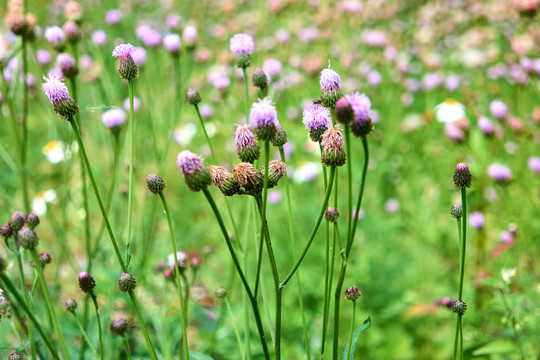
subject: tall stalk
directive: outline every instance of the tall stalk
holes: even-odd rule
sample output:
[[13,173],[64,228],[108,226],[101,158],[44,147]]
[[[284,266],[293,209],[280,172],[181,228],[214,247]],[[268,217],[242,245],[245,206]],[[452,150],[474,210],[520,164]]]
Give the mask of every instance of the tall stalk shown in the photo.
[[25,212],[27,215],[30,211],[30,206],[28,192],[27,165],[26,163],[27,159],[28,139],[28,126],[27,122],[28,112],[28,87],[26,77],[28,70],[27,47],[27,41],[24,35],[22,37],[22,65],[23,87],[23,101],[22,124],[22,132],[21,155],[21,166],[23,186],[23,200]]
[[129,270],[131,258],[131,246],[132,224],[133,193],[134,181],[133,182],[134,170],[134,136],[135,132],[134,127],[135,127],[134,118],[134,105],[133,82],[130,78],[128,81],[129,97],[130,108],[129,133],[129,146],[130,144],[129,153],[129,172],[128,195],[128,217],[127,221],[128,233],[126,247],[126,263]]
[[249,116],[250,112],[249,107],[249,99],[248,80],[247,69],[248,68],[244,67],[242,69],[243,74],[244,86],[245,97],[246,123],[247,124],[249,125]]

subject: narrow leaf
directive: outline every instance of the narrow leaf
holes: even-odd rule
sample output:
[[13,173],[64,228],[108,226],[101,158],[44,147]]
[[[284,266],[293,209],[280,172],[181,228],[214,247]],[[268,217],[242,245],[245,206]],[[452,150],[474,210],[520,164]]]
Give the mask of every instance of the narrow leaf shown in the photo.
[[357,340],[361,332],[368,329],[369,328],[371,324],[371,319],[369,315],[368,317],[356,330],[353,335],[352,340],[351,339],[352,344],[351,351],[349,359],[347,359],[347,355],[349,347],[351,344],[347,343],[344,353],[343,360],[353,360]]

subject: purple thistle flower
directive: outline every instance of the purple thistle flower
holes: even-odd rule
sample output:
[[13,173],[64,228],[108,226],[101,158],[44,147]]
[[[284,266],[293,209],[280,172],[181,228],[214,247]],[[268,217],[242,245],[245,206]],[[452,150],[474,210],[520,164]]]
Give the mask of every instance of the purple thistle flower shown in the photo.
[[373,86],[378,86],[380,83],[382,79],[380,72],[373,70],[371,72],[370,70],[366,76],[366,79],[369,84]]
[[92,34],[92,41],[98,46],[102,46],[106,43],[107,39],[107,35],[105,31],[100,29],[95,31]]
[[[134,111],[137,112],[141,105],[141,101],[138,97],[134,96],[133,101],[134,107]],[[127,98],[126,98],[123,104],[124,109],[127,111],[131,110],[130,109],[130,101],[129,97]]]
[[161,44],[162,40],[161,34],[157,31],[152,29],[143,36],[142,39],[143,42],[146,46],[155,48]]
[[447,89],[447,90],[452,91],[456,90],[459,87],[460,83],[460,79],[457,75],[453,74],[447,77],[445,81],[445,85]]
[[341,87],[341,81],[340,77],[333,69],[328,68],[322,70],[320,77],[320,83],[321,89],[323,93],[327,91],[340,91]]
[[489,107],[492,114],[495,118],[500,118],[498,119],[505,117],[507,114],[507,107],[505,103],[499,100],[494,100],[490,103]]
[[49,78],[43,76],[43,78],[46,82],[42,84],[42,89],[45,94],[49,99],[52,104],[57,105],[62,101],[70,97],[67,86],[64,83],[60,77],[54,74],[49,74]]
[[445,126],[445,133],[447,137],[451,140],[456,142],[460,142],[464,140],[465,135],[464,131],[458,126],[453,123],[446,123]]
[[122,13],[117,9],[112,9],[107,12],[105,16],[105,19],[107,23],[113,25],[119,22],[122,17]]
[[36,53],[36,58],[38,62],[42,65],[47,65],[50,63],[51,59],[51,55],[48,50],[43,49],[39,49]]
[[250,113],[249,118],[251,125],[255,130],[258,139],[266,141],[271,141],[274,137],[277,131],[275,123],[277,122],[277,112],[275,107],[271,100],[267,97],[263,99],[259,99],[257,103],[253,103]]
[[240,33],[234,35],[230,40],[230,49],[236,56],[243,55],[249,55],[252,53],[254,46],[253,38],[249,34]]
[[212,117],[213,113],[213,107],[209,104],[201,104],[199,108],[202,117],[206,119]]
[[184,150],[178,154],[177,159],[177,165],[184,176],[191,175],[202,171],[204,168],[202,160],[199,156],[187,150]]
[[173,54],[177,54],[179,52],[181,44],[181,39],[179,35],[177,34],[168,34],[164,36],[163,41],[163,45],[167,51]]
[[369,120],[369,116],[371,111],[371,103],[369,98],[364,94],[358,92],[353,92],[344,96],[350,103],[352,108],[355,115],[355,121],[364,122]]
[[536,173],[540,173],[540,157],[530,157],[528,160],[528,165],[531,170]]
[[197,37],[197,30],[194,26],[190,25],[189,25],[185,27],[182,33],[182,37],[185,42],[189,44],[193,44],[196,41]]
[[62,73],[66,78],[70,79],[76,76],[77,75],[79,70],[74,58],[69,54],[67,53],[59,53],[56,60],[58,66],[62,72]]
[[494,131],[495,131],[493,123],[489,118],[485,117],[480,117],[478,120],[478,126],[482,133],[487,136],[493,135]]
[[476,212],[471,213],[469,217],[469,222],[471,226],[475,228],[480,229],[484,226],[484,215],[480,212],[476,211]]
[[238,127],[235,133],[235,142],[238,149],[239,150],[243,150],[249,147],[252,147],[256,145],[256,140],[254,134],[249,129],[247,125],[237,125]]
[[44,34],[45,37],[51,44],[56,45],[64,41],[65,39],[65,34],[63,30],[58,26],[54,25],[56,26],[47,27]]
[[144,48],[140,47],[135,47],[134,51],[132,52],[132,56],[133,60],[137,66],[139,66],[143,65],[146,61],[146,51]]
[[265,74],[269,75],[270,77],[274,77],[276,76],[281,72],[282,66],[281,62],[275,59],[269,59],[264,62],[263,66],[263,70]]
[[166,24],[169,29],[178,29],[182,20],[182,19],[179,15],[173,14],[169,14],[166,19]]
[[441,84],[442,80],[442,78],[441,74],[437,73],[427,73],[423,78],[422,82],[425,90],[430,90],[437,87]]
[[510,182],[512,179],[512,174],[511,170],[507,166],[500,164],[493,164],[488,167],[488,175],[496,182]]
[[322,134],[332,125],[330,118],[330,111],[326,108],[318,104],[312,104],[303,109],[303,122],[305,126],[309,131],[311,140],[315,142],[319,142]]
[[126,60],[132,57],[133,51],[134,53],[135,48],[134,46],[128,43],[129,44],[121,44],[115,47],[115,48],[112,53],[112,56],[116,57],[120,57],[121,60]]
[[118,108],[114,108],[107,111],[103,113],[102,117],[102,121],[113,134],[117,134],[122,126],[125,122],[126,118],[126,114],[124,110]]
[[133,45],[129,44],[121,44],[116,46],[112,53],[113,57],[118,57],[120,58],[118,70],[121,78],[127,80],[131,80],[137,78],[138,74],[138,69],[136,64],[132,56],[135,49]]

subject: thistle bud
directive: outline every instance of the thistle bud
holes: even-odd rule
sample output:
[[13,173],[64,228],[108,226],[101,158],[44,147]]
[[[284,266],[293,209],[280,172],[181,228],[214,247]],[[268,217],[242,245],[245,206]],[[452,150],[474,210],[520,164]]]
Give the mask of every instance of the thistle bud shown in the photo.
[[215,296],[219,299],[223,299],[227,296],[228,292],[227,288],[225,287],[219,287],[215,292]]
[[252,82],[255,87],[257,87],[262,90],[267,88],[268,84],[268,78],[264,71],[259,68],[256,68],[253,73],[252,78]]
[[306,127],[309,131],[310,139],[315,142],[320,142],[322,134],[330,127],[331,127],[330,112],[328,109],[318,104],[313,104],[306,107],[303,111],[303,122]]
[[130,274],[126,273],[123,273],[120,277],[118,283],[119,289],[123,292],[128,292],[134,290],[136,286],[136,281],[134,277]]
[[112,55],[120,58],[118,71],[121,78],[126,80],[130,80],[138,78],[138,69],[132,57],[132,55],[135,50],[134,46],[130,44],[120,44],[113,50]]
[[86,272],[80,272],[79,275],[79,286],[82,291],[86,293],[93,293],[94,288],[95,290],[96,284],[94,278],[91,276]]
[[353,135],[359,138],[364,138],[372,132],[374,127],[371,118],[368,117],[365,121],[355,120],[351,125],[351,131]]
[[17,353],[13,353],[9,355],[8,360],[24,360],[23,356],[21,354]]
[[51,263],[52,259],[50,255],[47,253],[42,253],[38,255],[38,257],[39,263],[43,266],[44,266]]
[[31,229],[33,230],[38,224],[39,226],[40,221],[39,217],[34,213],[30,213],[26,218],[26,226]]
[[22,227],[18,234],[18,241],[20,246],[24,249],[30,250],[34,249],[37,245],[39,241],[38,237],[34,231],[28,228],[24,227]]
[[[285,163],[279,160],[273,160],[269,162],[268,184],[268,188],[272,188],[276,186],[277,185],[279,180],[283,177],[287,170],[287,167]],[[264,171],[262,173],[264,176]]]
[[193,191],[199,191],[211,184],[212,178],[207,168],[204,166],[200,157],[186,150],[180,152],[177,158],[177,164],[185,179],[187,186]]
[[249,129],[246,124],[242,126],[238,126],[237,131],[236,129],[235,139],[237,150],[238,155],[241,161],[244,162],[252,163],[260,157],[260,149],[256,142],[255,136]]
[[128,329],[128,324],[125,318],[117,318],[111,323],[110,327],[111,333],[120,336],[124,336]]
[[345,297],[347,300],[356,301],[361,295],[361,293],[358,288],[354,287],[349,287],[345,292]]
[[320,78],[320,83],[322,94],[321,98],[322,102],[322,105],[328,108],[334,108],[337,101],[342,97],[341,88],[341,80],[339,75],[332,69],[328,68],[322,70]]
[[70,97],[67,87],[63,82],[60,77],[51,73],[49,74],[49,78],[43,77],[46,82],[42,86],[43,91],[54,106],[54,109],[57,115],[61,118],[69,120],[78,112],[79,107],[76,101]]
[[233,169],[233,176],[236,181],[248,192],[252,195],[257,195],[262,191],[264,184],[263,174],[254,168],[253,164],[244,162],[239,164],[235,165]]
[[463,210],[461,204],[454,204],[451,209],[451,215],[452,217],[457,219],[461,219]]
[[336,222],[340,215],[340,214],[339,210],[331,207],[328,207],[327,212],[326,210],[325,216],[326,220],[330,222]]
[[158,194],[163,191],[164,187],[165,189],[165,184],[162,178],[155,174],[149,174],[147,178],[147,186],[150,191],[154,194]]
[[460,315],[464,315],[465,311],[467,310],[467,306],[465,302],[457,300],[454,300],[452,303],[452,311]]
[[76,310],[78,306],[77,302],[73,299],[69,299],[65,301],[65,308],[68,312],[72,313]]
[[345,97],[341,97],[336,103],[334,114],[337,122],[344,124],[351,123],[355,118],[354,114],[353,109],[349,101]]
[[222,193],[226,196],[232,196],[239,193],[240,188],[240,184],[236,181],[231,173],[227,171],[224,167],[220,166],[210,166],[208,169],[212,178],[212,184],[218,187]]
[[73,57],[70,55],[66,53],[62,53],[57,56],[57,64],[65,78],[70,79],[74,78],[77,75],[79,71],[78,67]]
[[453,178],[453,182],[455,187],[463,188],[467,188],[471,186],[472,181],[472,177],[468,168],[466,164],[462,163],[458,163],[460,164],[457,164]]
[[186,100],[187,104],[192,105],[197,105],[201,100],[201,96],[198,91],[197,91],[193,89],[189,89],[186,96]]
[[6,239],[11,237],[12,235],[13,237],[13,231],[9,225],[5,225],[1,227],[0,228],[0,235]]
[[19,231],[24,225],[26,218],[25,214],[21,212],[16,212],[12,214],[8,223],[9,227],[15,232]]
[[286,143],[288,139],[287,134],[280,126],[275,136],[271,141],[273,145],[277,147],[282,146]]
[[328,166],[335,167],[339,167],[344,165],[346,161],[346,155],[344,149],[344,140],[342,134],[338,128],[330,128],[321,136],[321,147],[322,145],[321,160],[324,166]]

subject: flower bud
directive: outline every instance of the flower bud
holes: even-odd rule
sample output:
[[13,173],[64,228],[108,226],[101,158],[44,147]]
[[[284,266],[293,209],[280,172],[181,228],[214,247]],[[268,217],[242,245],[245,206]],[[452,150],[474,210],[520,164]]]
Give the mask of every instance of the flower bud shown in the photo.
[[162,178],[155,174],[149,174],[147,178],[147,186],[150,191],[154,194],[158,194],[163,191],[164,187],[165,189],[165,184]]
[[457,300],[454,300],[452,303],[452,311],[460,315],[464,315],[465,311],[467,310],[467,306],[465,302]]
[[189,89],[186,96],[186,100],[187,104],[192,105],[197,105],[201,100],[201,96],[198,91],[197,91],[193,89]]
[[321,147],[322,145],[321,160],[323,165],[333,167],[339,167],[344,165],[346,161],[346,155],[344,149],[344,140],[342,134],[338,128],[330,128],[321,136]]
[[471,186],[472,181],[472,177],[468,168],[466,164],[462,163],[458,163],[460,164],[457,164],[453,178],[453,182],[455,187],[463,188],[467,188]]
[[263,189],[264,181],[263,176],[261,172],[254,168],[253,164],[244,162],[239,164],[235,165],[233,169],[233,176],[236,181],[248,192],[252,195],[256,195],[260,193]]
[[119,289],[123,292],[128,292],[134,290],[136,286],[136,281],[134,277],[130,274],[126,273],[123,273],[120,277],[118,283]]
[[268,85],[268,78],[264,71],[259,68],[256,68],[253,73],[252,78],[252,82],[254,86],[260,88],[262,91],[262,89],[266,89]]
[[259,147],[256,143],[255,136],[247,126],[248,125],[238,126],[236,131],[235,138],[238,156],[242,162],[254,163],[260,156],[261,151]]
[[80,39],[80,34],[79,27],[76,22],[69,20],[63,25],[63,29],[67,40],[72,44],[77,43]]
[[215,292],[215,296],[219,299],[223,299],[227,296],[228,292],[227,288],[225,287],[219,287]]
[[454,204],[451,209],[451,215],[452,217],[457,219],[461,219],[463,210],[461,204]]
[[43,266],[44,266],[51,263],[52,259],[50,255],[47,253],[42,253],[38,255],[38,257],[39,263]]
[[13,231],[9,225],[5,225],[1,227],[0,228],[0,235],[6,239],[11,237],[12,235],[13,237]]
[[211,184],[212,178],[207,168],[203,164],[201,158],[190,151],[185,150],[180,152],[177,158],[177,165],[184,176],[187,186],[193,191],[199,191]]
[[8,360],[24,360],[23,356],[21,354],[17,353],[13,353],[9,355]]
[[280,127],[277,132],[274,138],[271,140],[272,144],[273,145],[277,147],[282,146],[286,143],[287,143],[288,137],[287,138],[287,133]]
[[77,308],[78,306],[77,302],[73,299],[69,299],[65,301],[65,307],[66,311],[73,313]]
[[196,257],[194,257],[190,259],[190,265],[193,270],[193,271],[197,271],[199,269],[201,261],[200,258]]
[[128,324],[125,318],[117,318],[111,323],[110,327],[111,333],[115,334],[116,335],[122,336],[127,332],[128,328]]
[[82,291],[86,293],[92,293],[96,286],[95,279],[86,272],[80,272],[79,275],[79,286]]
[[34,231],[28,228],[24,227],[22,227],[18,234],[18,241],[20,246],[24,249],[30,250],[34,249],[37,245],[39,241],[38,237]]
[[354,120],[355,116],[351,105],[347,98],[343,97],[336,102],[334,113],[337,122],[344,124],[350,123]]
[[24,16],[22,12],[18,11],[11,11],[6,14],[5,19],[5,24],[7,28],[15,34],[17,35],[21,35],[25,33],[26,29]]
[[39,226],[40,221],[39,217],[34,213],[30,213],[26,218],[26,226],[31,229],[33,230],[38,224]]
[[[276,186],[277,185],[279,180],[283,177],[287,170],[287,167],[285,163],[279,160],[273,160],[269,162],[268,187],[268,188],[272,188]],[[262,173],[264,176],[264,169]]]
[[9,227],[15,232],[19,231],[24,225],[26,218],[25,214],[21,212],[16,212],[12,214],[8,223]]
[[345,292],[345,297],[347,300],[356,301],[361,295],[361,293],[358,288],[354,287],[349,287]]
[[330,222],[336,222],[340,215],[340,214],[339,210],[331,207],[328,207],[327,212],[326,210],[325,216],[326,220]]
[[138,78],[138,69],[132,57],[132,55],[135,49],[133,45],[129,44],[122,44],[117,46],[113,51],[112,55],[120,58],[118,71],[121,78],[126,80],[130,80]]
[[212,178],[212,184],[218,187],[222,193],[226,196],[232,196],[239,193],[240,188],[240,184],[236,181],[231,173],[227,171],[224,167],[220,166],[216,166],[212,165],[208,169]]
[[70,79],[74,78],[77,74],[78,74],[79,70],[74,58],[69,54],[65,53],[62,53],[57,56],[57,64],[65,78]]

